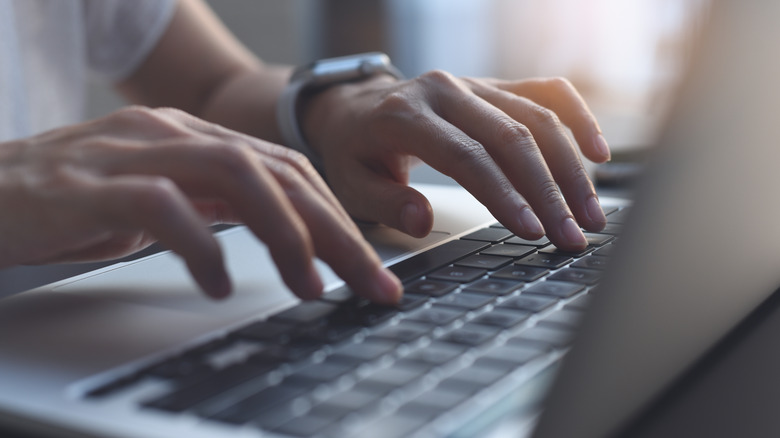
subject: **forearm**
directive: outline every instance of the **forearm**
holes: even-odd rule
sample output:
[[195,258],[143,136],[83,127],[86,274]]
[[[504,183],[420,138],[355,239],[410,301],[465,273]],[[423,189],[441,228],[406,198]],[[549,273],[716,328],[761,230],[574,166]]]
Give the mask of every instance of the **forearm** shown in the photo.
[[195,115],[212,122],[276,143],[283,142],[277,127],[275,109],[277,99],[287,82],[291,68],[286,66],[264,66],[252,69],[245,69],[227,77],[221,82],[205,100],[201,110]]

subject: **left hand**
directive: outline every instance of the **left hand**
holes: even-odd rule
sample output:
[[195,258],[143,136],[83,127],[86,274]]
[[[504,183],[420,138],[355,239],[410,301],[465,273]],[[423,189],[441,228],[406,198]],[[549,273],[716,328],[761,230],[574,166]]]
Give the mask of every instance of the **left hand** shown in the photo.
[[582,98],[569,82],[560,78],[511,81],[488,79],[457,78],[447,73],[434,71],[406,81],[396,81],[386,76],[332,87],[311,97],[304,106],[303,125],[309,144],[321,157],[328,182],[349,213],[356,219],[383,223],[417,237],[425,236],[432,229],[433,215],[430,204],[424,196],[408,186],[410,166],[420,159],[454,179],[483,203],[500,222],[517,235],[529,239],[538,239],[545,233],[556,246],[565,250],[583,249],[587,243],[579,226],[594,232],[603,229],[606,221],[593,186],[582,164],[578,152],[564,128],[568,125],[582,153],[591,161],[602,162],[610,159],[609,148],[594,117]]

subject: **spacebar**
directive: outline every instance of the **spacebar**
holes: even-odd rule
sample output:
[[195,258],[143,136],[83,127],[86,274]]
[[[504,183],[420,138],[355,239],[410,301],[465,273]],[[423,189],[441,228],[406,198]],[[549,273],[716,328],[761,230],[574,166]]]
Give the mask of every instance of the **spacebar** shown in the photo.
[[434,270],[440,268],[480,250],[490,246],[488,243],[478,241],[460,240],[454,240],[424,252],[402,261],[389,267],[390,270],[397,275],[403,283],[413,280]]

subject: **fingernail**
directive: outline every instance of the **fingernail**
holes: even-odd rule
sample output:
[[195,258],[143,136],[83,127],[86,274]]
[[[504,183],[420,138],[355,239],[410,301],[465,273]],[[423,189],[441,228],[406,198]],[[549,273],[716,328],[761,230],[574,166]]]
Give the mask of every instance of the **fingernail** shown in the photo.
[[600,154],[607,160],[611,160],[611,153],[608,145],[605,138],[602,134],[598,134],[595,136],[594,143],[595,147]]
[[591,195],[586,201],[586,211],[590,221],[595,224],[606,224],[606,219],[603,210],[600,205],[597,195]]
[[398,302],[402,295],[402,286],[398,278],[388,270],[382,267],[380,267],[376,276],[376,294],[375,292],[376,301],[389,304],[394,304]]
[[541,223],[533,211],[528,207],[524,207],[520,213],[520,221],[522,225],[527,232],[542,237],[544,234],[544,229]]
[[563,235],[569,242],[572,246],[577,247],[583,247],[587,246],[587,241],[584,235],[574,219],[570,217],[565,217],[562,223],[561,230]]
[[407,233],[415,235],[416,228],[418,228],[418,216],[419,210],[418,206],[414,203],[408,203],[402,208],[401,217],[401,223]]

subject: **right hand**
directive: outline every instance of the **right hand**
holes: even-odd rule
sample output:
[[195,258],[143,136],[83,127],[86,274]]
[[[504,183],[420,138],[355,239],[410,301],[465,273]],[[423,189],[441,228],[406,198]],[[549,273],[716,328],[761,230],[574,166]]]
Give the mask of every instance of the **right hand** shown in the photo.
[[214,223],[244,223],[267,245],[284,281],[294,293],[305,300],[320,296],[323,286],[312,261],[315,255],[325,261],[355,292],[378,302],[393,303],[401,297],[401,283],[387,270],[310,163],[298,152],[214,125],[177,110],[132,107],[88,123],[57,129],[34,137],[0,144],[0,266],[114,259],[138,251],[157,240],[183,257],[196,282],[213,298],[228,296],[231,288],[220,247],[206,225]]

